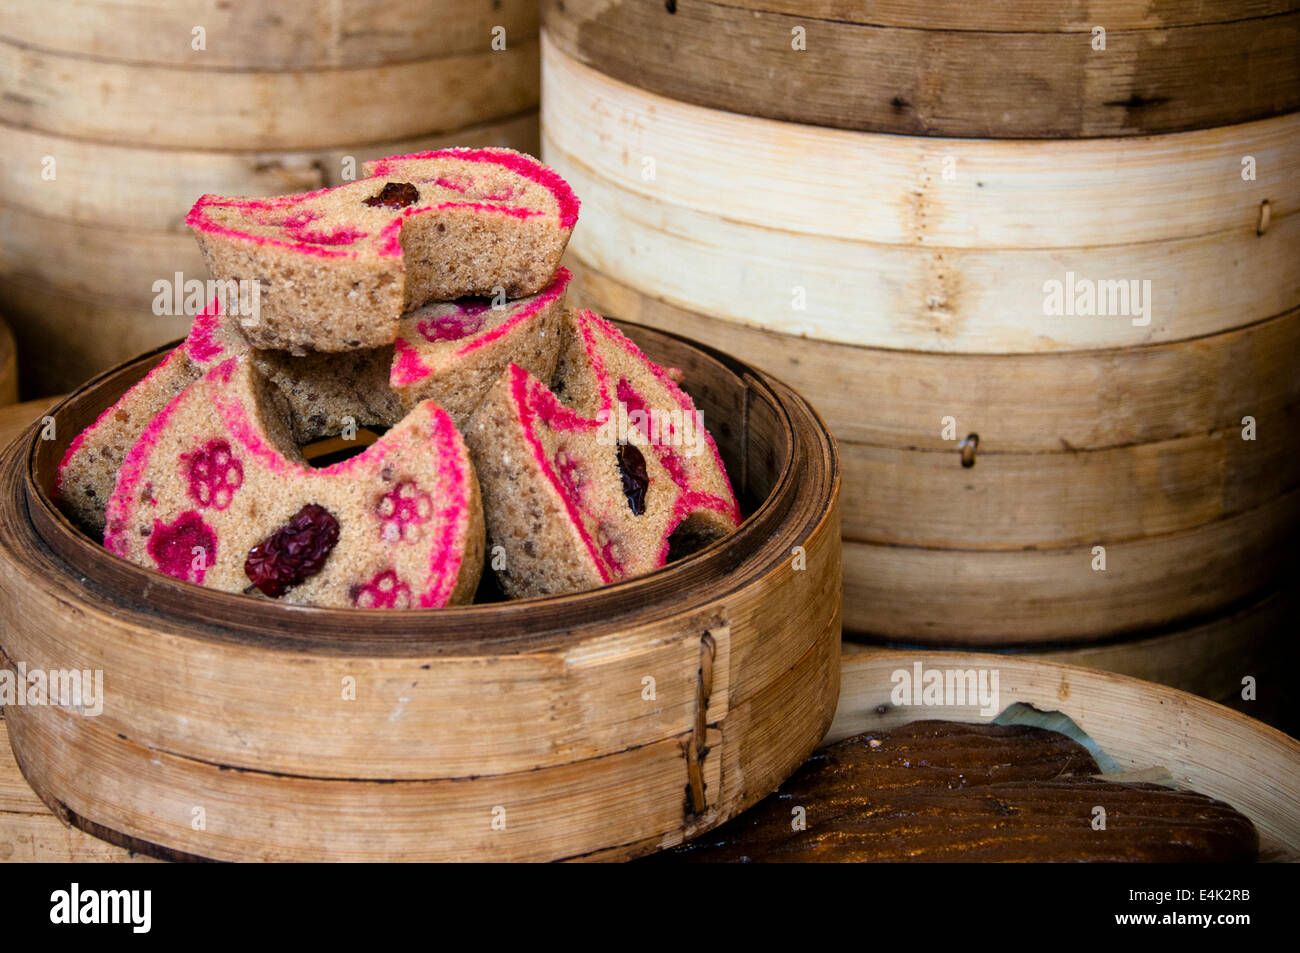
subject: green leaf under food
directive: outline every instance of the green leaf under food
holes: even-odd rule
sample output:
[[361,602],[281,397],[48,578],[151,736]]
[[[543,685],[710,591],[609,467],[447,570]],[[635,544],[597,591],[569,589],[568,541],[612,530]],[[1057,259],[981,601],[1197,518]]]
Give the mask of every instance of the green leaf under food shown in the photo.
[[1025,725],[1058,732],[1084,746],[1092,755],[1105,776],[1125,774],[1123,767],[1103,750],[1072,718],[1060,711],[1042,711],[1027,703],[1015,702],[1002,711],[991,723],[999,725]]

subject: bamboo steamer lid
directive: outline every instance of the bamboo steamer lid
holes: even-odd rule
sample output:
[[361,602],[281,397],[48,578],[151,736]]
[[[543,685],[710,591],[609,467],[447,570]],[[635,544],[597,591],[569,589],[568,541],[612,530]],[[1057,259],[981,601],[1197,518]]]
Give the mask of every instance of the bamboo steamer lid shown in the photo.
[[[1247,19],[1127,28],[1100,20],[1083,30],[1036,29],[1006,23],[1006,10],[983,17],[985,5],[940,2],[913,20],[897,5],[891,11],[899,25],[882,25],[872,12],[857,14],[872,23],[765,12],[701,0],[663,5],[602,0],[548,0],[543,19],[550,36],[568,54],[606,74],[674,99],[737,113],[829,127],[910,135],[1010,138],[1136,136],[1226,125],[1300,109],[1300,15],[1289,9]],[[1172,20],[1197,20],[1202,3],[1174,3]],[[1149,4],[1128,3],[1118,22],[1136,20]],[[942,18],[952,9],[965,6],[956,19],[969,25],[954,29]]]

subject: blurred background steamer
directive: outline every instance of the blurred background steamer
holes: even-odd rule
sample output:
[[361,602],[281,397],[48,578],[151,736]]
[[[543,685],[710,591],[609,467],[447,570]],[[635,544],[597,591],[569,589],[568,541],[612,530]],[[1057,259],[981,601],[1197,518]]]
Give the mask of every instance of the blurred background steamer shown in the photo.
[[452,145],[499,145],[537,153],[538,10],[534,0],[271,0],[254,4],[210,0],[0,0],[0,309],[15,331],[25,397],[64,391],[111,365],[185,333],[189,318],[153,314],[154,281],[209,277],[183,218],[199,194],[266,195],[321,188],[357,174],[366,159]]
[[832,426],[843,454],[845,640],[1023,650],[1164,682],[1283,721],[1279,689],[1243,703],[1241,680],[1281,661],[1294,612],[1295,546],[1300,519],[1300,460],[1292,439],[1300,419],[1300,14],[1295,0],[1233,0],[1229,2],[1010,4],[756,0],[650,3],[551,0],[543,5],[542,157],[567,177],[585,204],[569,250],[576,299],[613,315],[689,335],[766,367],[805,393]]

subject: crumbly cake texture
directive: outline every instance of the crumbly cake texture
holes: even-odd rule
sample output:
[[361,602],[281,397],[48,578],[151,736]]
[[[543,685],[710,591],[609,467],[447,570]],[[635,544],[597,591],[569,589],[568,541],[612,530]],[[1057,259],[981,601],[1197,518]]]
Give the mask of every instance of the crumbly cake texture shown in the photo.
[[561,266],[548,286],[537,294],[496,307],[486,299],[470,299],[457,302],[429,304],[401,317],[388,384],[407,408],[424,399],[435,399],[462,428],[507,366],[513,362],[541,380],[551,380],[558,355],[565,293],[572,274]]
[[[708,430],[696,429],[696,405],[669,375],[608,322],[588,310],[567,314],[563,325],[561,351],[552,388],[514,363],[495,384],[464,430],[480,478],[490,545],[504,547],[504,567],[496,571],[504,592],[515,598],[584,590],[645,573],[667,564],[673,544],[687,539],[693,546],[729,534],[740,522],[740,511],[716,446]],[[654,411],[662,424],[657,430],[644,416],[639,425],[631,413]],[[619,435],[619,412],[629,414],[624,435]]]
[[179,393],[218,362],[244,350],[242,340],[220,316],[216,301],[196,317],[185,340],[71,442],[58,469],[53,494],[55,501],[66,514],[94,536],[103,535],[106,508],[119,469],[127,453],[148,424]]
[[481,573],[483,557],[483,521],[477,481],[467,450],[450,417],[432,402],[421,403],[367,450],[331,467],[314,470],[302,461],[289,427],[291,411],[282,393],[256,372],[249,358],[228,358],[185,389],[151,420],[125,458],[108,504],[104,545],[116,555],[174,577],[229,592],[254,592],[245,568],[250,551],[284,528],[305,506],[322,506],[338,523],[338,538],[319,571],[290,587],[278,601],[329,607],[391,608],[432,607],[471,602]]
[[400,315],[431,301],[449,301],[468,296],[517,298],[537,294],[551,281],[577,218],[579,203],[566,181],[530,156],[502,148],[456,148],[392,157],[364,164],[365,177],[333,188],[266,199],[232,198],[204,195],[185,219],[196,235],[212,275],[219,280],[257,280],[261,288],[258,322],[241,329],[252,347],[296,352],[353,350],[393,344]]
[[350,427],[392,427],[408,412],[388,383],[393,357],[392,346],[346,352],[294,356],[282,351],[251,350],[251,358],[257,370],[282,392],[289,403],[291,433],[299,445],[324,437],[340,434]]
[[[1102,779],[1095,759],[1082,745],[1057,732],[1025,725],[966,724],[926,720],[856,736],[819,750],[773,794],[742,815],[682,847],[661,856],[660,860],[751,862],[1021,861],[1026,862],[1236,862],[1256,859],[1259,836],[1250,820],[1227,804],[1198,793],[1155,785]],[[807,829],[793,830],[789,820],[794,804],[805,808]],[[1093,807],[1106,805],[1106,830],[1092,829]]]

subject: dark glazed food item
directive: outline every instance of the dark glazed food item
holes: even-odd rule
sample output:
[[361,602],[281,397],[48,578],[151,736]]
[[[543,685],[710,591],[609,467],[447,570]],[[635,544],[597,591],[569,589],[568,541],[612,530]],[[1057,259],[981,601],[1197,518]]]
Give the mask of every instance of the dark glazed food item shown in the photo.
[[[891,730],[861,734],[816,752],[779,790],[739,817],[662,858],[714,862],[1032,861],[1225,862],[1255,860],[1259,836],[1250,820],[1226,804],[1203,795],[1146,783],[1119,783],[1093,778],[1099,769],[1087,750],[1063,734],[1029,726],[976,725],[920,720]],[[1105,810],[1105,829],[1093,829],[1097,806]],[[807,829],[795,829],[801,814]]]

